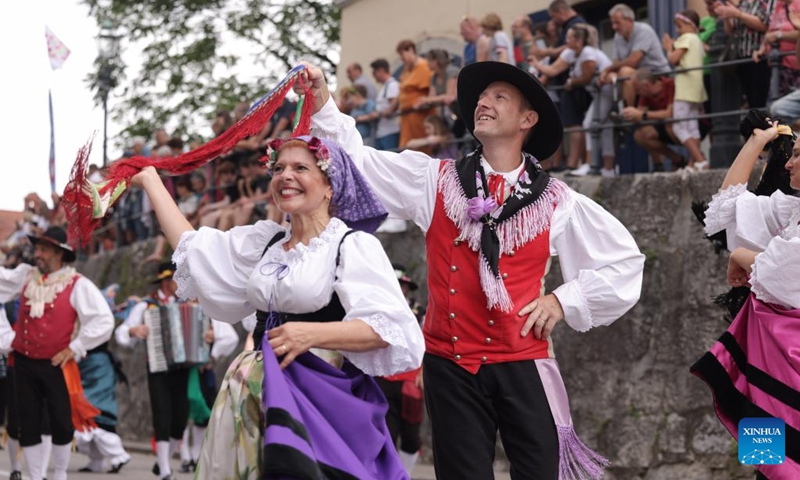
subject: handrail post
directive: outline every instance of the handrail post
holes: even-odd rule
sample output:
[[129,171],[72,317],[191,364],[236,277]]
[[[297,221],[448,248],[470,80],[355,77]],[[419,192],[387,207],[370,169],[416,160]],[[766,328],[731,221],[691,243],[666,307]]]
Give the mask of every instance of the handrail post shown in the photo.
[[590,134],[592,141],[592,154],[590,175],[600,175],[600,170],[602,167],[602,162],[601,135],[602,131],[601,124],[602,120],[600,117],[601,89],[594,80],[587,87],[594,98],[592,105],[593,110],[592,115],[592,121],[590,124]]
[[779,42],[773,42],[771,45],[771,49],[768,55],[768,59],[770,63],[771,71],[769,97],[766,106],[770,107],[772,103],[780,97],[780,81],[782,65],[782,57],[779,50]]
[[[710,163],[712,168],[729,168],[741,147],[739,124],[740,120],[738,116],[715,117],[712,121],[713,133],[710,155]],[[711,68],[711,112],[723,112],[741,109],[741,101],[742,97],[740,84],[736,72],[736,67],[732,65]],[[709,55],[718,56],[722,51],[725,45],[716,45],[711,48]]]

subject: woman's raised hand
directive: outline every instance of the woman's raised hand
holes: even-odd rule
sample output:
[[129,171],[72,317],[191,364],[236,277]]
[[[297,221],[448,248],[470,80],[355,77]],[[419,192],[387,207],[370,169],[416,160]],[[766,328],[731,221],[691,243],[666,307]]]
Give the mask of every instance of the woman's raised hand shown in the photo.
[[[324,74],[321,69],[306,62],[300,62],[307,68],[301,75],[301,81],[310,86],[314,99],[314,113],[317,113],[327,102],[330,97],[330,93],[325,78]],[[296,93],[300,94],[304,93],[300,85],[295,84],[294,89]]]
[[147,166],[138,173],[131,178],[131,185],[137,187],[146,188],[146,181],[154,179],[152,178],[159,179],[158,174],[156,170],[153,166]]
[[752,140],[756,141],[765,145],[770,142],[777,138],[778,134],[778,121],[771,121],[771,127],[766,129],[762,129],[754,128],[751,137]]

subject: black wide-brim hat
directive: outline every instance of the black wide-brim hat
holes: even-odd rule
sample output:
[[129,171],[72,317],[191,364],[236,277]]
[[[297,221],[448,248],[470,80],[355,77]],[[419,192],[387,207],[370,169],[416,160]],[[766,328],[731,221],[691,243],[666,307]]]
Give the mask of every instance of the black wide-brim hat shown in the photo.
[[160,284],[164,280],[173,278],[174,274],[177,269],[176,265],[171,262],[163,262],[159,265],[157,275],[152,279],[151,284]]
[[74,250],[67,242],[67,233],[63,228],[57,227],[50,227],[42,235],[27,235],[30,241],[34,246],[39,242],[45,242],[59,248],[64,252],[63,259],[64,263],[73,263],[76,259],[76,255]]
[[469,64],[460,71],[457,83],[457,99],[462,118],[469,132],[474,135],[475,120],[474,116],[480,94],[491,84],[498,81],[506,82],[516,87],[528,100],[539,117],[531,135],[523,146],[523,150],[531,154],[539,160],[545,160],[555,153],[561,144],[563,135],[563,125],[558,109],[540,81],[527,72],[513,65],[504,62],[486,61]]

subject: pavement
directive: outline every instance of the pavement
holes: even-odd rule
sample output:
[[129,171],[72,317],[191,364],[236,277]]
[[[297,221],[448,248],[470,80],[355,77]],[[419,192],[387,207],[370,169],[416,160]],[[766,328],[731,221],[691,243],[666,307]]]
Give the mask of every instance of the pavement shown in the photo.
[[[79,469],[88,463],[87,457],[76,452],[71,455],[68,476],[69,480],[98,480],[102,479],[121,480],[156,480],[156,477],[150,472],[155,462],[155,457],[151,452],[149,443],[126,442],[125,446],[132,457],[131,461],[116,475],[101,473],[78,473]],[[435,480],[434,467],[429,464],[418,464],[413,472],[412,480]],[[1,450],[0,455],[0,480],[8,479],[11,473],[10,462],[7,450]],[[179,472],[180,462],[173,459],[172,464],[174,477],[178,480],[189,480],[193,478],[193,474]],[[499,472],[495,473],[495,480],[510,480],[508,472]],[[48,476],[52,479],[52,465]],[[27,480],[30,478],[25,474],[23,478]],[[22,464],[24,469],[24,460],[20,460]]]

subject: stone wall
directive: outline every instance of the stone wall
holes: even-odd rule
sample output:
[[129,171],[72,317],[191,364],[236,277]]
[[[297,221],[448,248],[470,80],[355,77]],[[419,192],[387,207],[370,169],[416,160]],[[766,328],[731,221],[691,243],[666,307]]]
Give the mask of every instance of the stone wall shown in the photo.
[[[656,480],[668,479],[723,480],[753,477],[752,470],[737,464],[735,443],[717,421],[712,408],[710,390],[687,370],[727,327],[721,311],[712,304],[711,297],[724,291],[727,256],[716,256],[689,208],[693,199],[709,199],[722,182],[723,170],[683,176],[675,174],[624,176],[611,179],[589,178],[565,179],[572,187],[603,205],[629,228],[647,259],[641,300],[631,311],[613,325],[580,334],[561,324],[554,333],[555,348],[571,399],[573,417],[582,440],[610,458],[612,466],[605,478],[620,480],[639,479]],[[146,386],[144,348],[132,352],[119,352],[132,385],[120,388],[121,435],[138,440],[150,438],[150,418]],[[96,257],[79,267],[101,285],[117,280],[123,285],[123,293],[143,292],[155,266],[142,264],[148,246],[143,245],[107,256]],[[422,236],[416,227],[405,233],[380,235],[391,259],[405,264],[422,286],[427,270]],[[555,260],[546,284],[552,288],[561,283],[558,265]],[[418,295],[425,300],[424,286]]]

